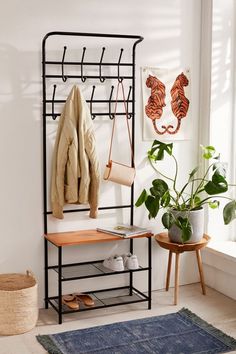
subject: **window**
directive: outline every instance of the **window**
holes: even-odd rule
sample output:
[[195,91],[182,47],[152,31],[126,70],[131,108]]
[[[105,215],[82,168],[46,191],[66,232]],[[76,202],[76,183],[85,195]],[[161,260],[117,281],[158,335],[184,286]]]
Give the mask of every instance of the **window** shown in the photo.
[[[211,0],[213,1],[202,1],[202,48],[201,67],[202,71],[201,80],[202,95],[208,94],[209,98],[201,97],[201,104],[206,107],[201,109],[202,113],[199,138],[200,143],[213,145],[221,154],[221,159],[225,164],[227,171],[227,180],[231,183],[236,183],[236,162],[235,117],[235,104],[236,100],[235,79],[236,66],[235,51],[236,34],[235,31],[235,17],[236,5],[234,0]],[[223,222],[222,211],[225,202],[222,198],[220,210],[208,210],[208,216],[207,227],[209,235],[214,235],[214,240],[232,240],[236,241],[236,220],[226,227]],[[229,188],[229,196],[236,198],[236,186]],[[209,36],[204,35],[208,29]]]

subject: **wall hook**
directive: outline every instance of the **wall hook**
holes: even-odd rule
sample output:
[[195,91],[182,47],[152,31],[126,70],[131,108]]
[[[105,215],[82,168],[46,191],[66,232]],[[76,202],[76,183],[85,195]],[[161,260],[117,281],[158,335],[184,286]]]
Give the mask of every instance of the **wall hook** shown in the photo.
[[102,64],[101,66],[103,58],[105,49],[105,47],[103,47],[102,50],[102,52],[99,65],[99,76],[100,82],[104,82],[105,80],[104,76],[103,78],[101,72],[101,68]]
[[66,82],[67,80],[67,76],[64,75],[64,63],[65,55],[67,48],[65,45],[64,48],[62,60],[62,78],[63,82]]
[[[128,107],[129,101],[128,103],[129,100],[132,88],[132,86],[129,86],[129,90],[127,99],[126,104],[127,102],[127,112],[129,112]],[[132,113],[129,113],[128,115],[128,119],[132,118]]]
[[57,116],[54,112],[54,102],[56,90],[57,85],[55,83],[53,86],[52,104],[52,118],[54,121],[57,117]]
[[110,119],[114,119],[114,115],[115,114],[111,113],[111,101],[113,93],[114,88],[113,84],[111,87],[111,91],[109,99],[109,115]]
[[83,47],[83,52],[81,62],[81,81],[84,82],[85,82],[87,78],[83,75],[83,64],[86,48],[87,47]]
[[121,82],[124,80],[122,79],[124,78],[120,77],[120,63],[123,52],[124,49],[122,48],[121,47],[120,54],[118,62],[118,81]]
[[90,102],[90,112],[92,120],[94,120],[96,116],[96,115],[92,113],[92,105],[93,99],[95,88],[95,86],[93,85],[91,97]]

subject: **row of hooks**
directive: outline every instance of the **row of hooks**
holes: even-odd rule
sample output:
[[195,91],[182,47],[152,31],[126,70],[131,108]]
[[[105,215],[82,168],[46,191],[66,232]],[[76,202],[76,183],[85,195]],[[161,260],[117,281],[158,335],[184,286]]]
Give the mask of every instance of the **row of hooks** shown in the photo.
[[[90,110],[91,118],[94,120],[98,114],[94,113],[93,112],[93,103],[108,103],[109,105],[109,111],[108,116],[109,114],[110,119],[114,119],[115,116],[113,112],[112,114],[111,104],[117,102],[113,100],[112,99],[114,88],[112,84],[111,89],[109,100],[94,100],[94,94],[96,87],[97,86],[93,85],[92,90],[91,96],[90,100],[85,101],[90,104]],[[52,104],[52,119],[55,120],[59,114],[55,114],[54,104],[57,103],[62,103],[66,101],[64,100],[55,100],[55,97],[57,85],[55,84],[54,83],[53,88],[52,100],[46,101],[47,103],[51,102]],[[126,101],[127,108],[127,112],[129,111],[128,106],[129,102],[133,102],[130,99],[131,89],[132,91],[132,86],[129,86],[129,90],[128,95]],[[128,119],[132,118],[132,113],[128,113]],[[118,103],[119,102],[124,102],[121,100],[117,100]],[[116,114],[119,115],[119,113]]]
[[[83,51],[81,60],[80,64],[81,68],[81,81],[84,82],[85,82],[87,78],[88,77],[84,76],[84,71],[83,69],[86,64],[85,62],[84,64],[84,60],[86,49],[86,47],[83,47]],[[66,82],[68,78],[65,74],[64,69],[65,56],[66,54],[67,46],[64,46],[64,48],[61,65],[61,69],[62,73],[61,75],[63,82]],[[104,53],[106,48],[104,47],[103,46],[99,64],[99,79],[102,84],[105,80],[105,77],[103,77],[102,72],[102,65]],[[117,78],[119,82],[123,81],[123,77],[120,76],[120,64],[122,56],[124,50],[125,49],[121,48],[119,58],[117,64],[116,64],[118,68],[117,71]]]

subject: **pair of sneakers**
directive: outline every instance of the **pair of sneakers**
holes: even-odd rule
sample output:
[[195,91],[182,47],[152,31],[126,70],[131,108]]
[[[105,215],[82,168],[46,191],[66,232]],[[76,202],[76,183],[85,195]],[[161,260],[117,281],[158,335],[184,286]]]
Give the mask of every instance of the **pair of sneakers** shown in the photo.
[[122,271],[126,268],[130,270],[134,270],[139,268],[138,260],[136,255],[131,255],[133,254],[129,253],[121,256],[116,255],[107,259],[106,258],[103,262],[103,266],[114,271]]

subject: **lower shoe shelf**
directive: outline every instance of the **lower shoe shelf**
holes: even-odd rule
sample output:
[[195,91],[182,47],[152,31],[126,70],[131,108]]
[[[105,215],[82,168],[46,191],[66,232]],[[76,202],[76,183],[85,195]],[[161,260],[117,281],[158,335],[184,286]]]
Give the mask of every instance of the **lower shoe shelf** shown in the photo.
[[[86,292],[86,294],[89,294],[94,301],[94,305],[89,307],[84,305],[83,302],[79,302],[79,306],[80,306],[78,310],[74,310],[70,309],[67,305],[62,304],[62,314],[78,312],[90,310],[107,307],[131,304],[134,303],[150,301],[147,295],[146,295],[137,289],[132,287],[132,293],[130,296],[130,287],[126,286],[124,287],[115,288],[111,289],[97,290],[89,292]],[[48,301],[53,308],[59,313],[59,304],[58,297],[48,297]]]
[[[66,264],[62,265],[61,277],[61,281],[68,281],[78,279],[94,278],[95,277],[106,276],[110,275],[126,273],[142,271],[147,271],[149,267],[143,267],[139,266],[139,268],[134,270],[130,270],[126,268],[122,271],[114,271],[103,266],[103,262],[102,260],[98,260],[98,261],[78,263],[70,264]],[[58,267],[57,265],[48,267],[48,269],[52,269],[58,273],[59,272]]]

